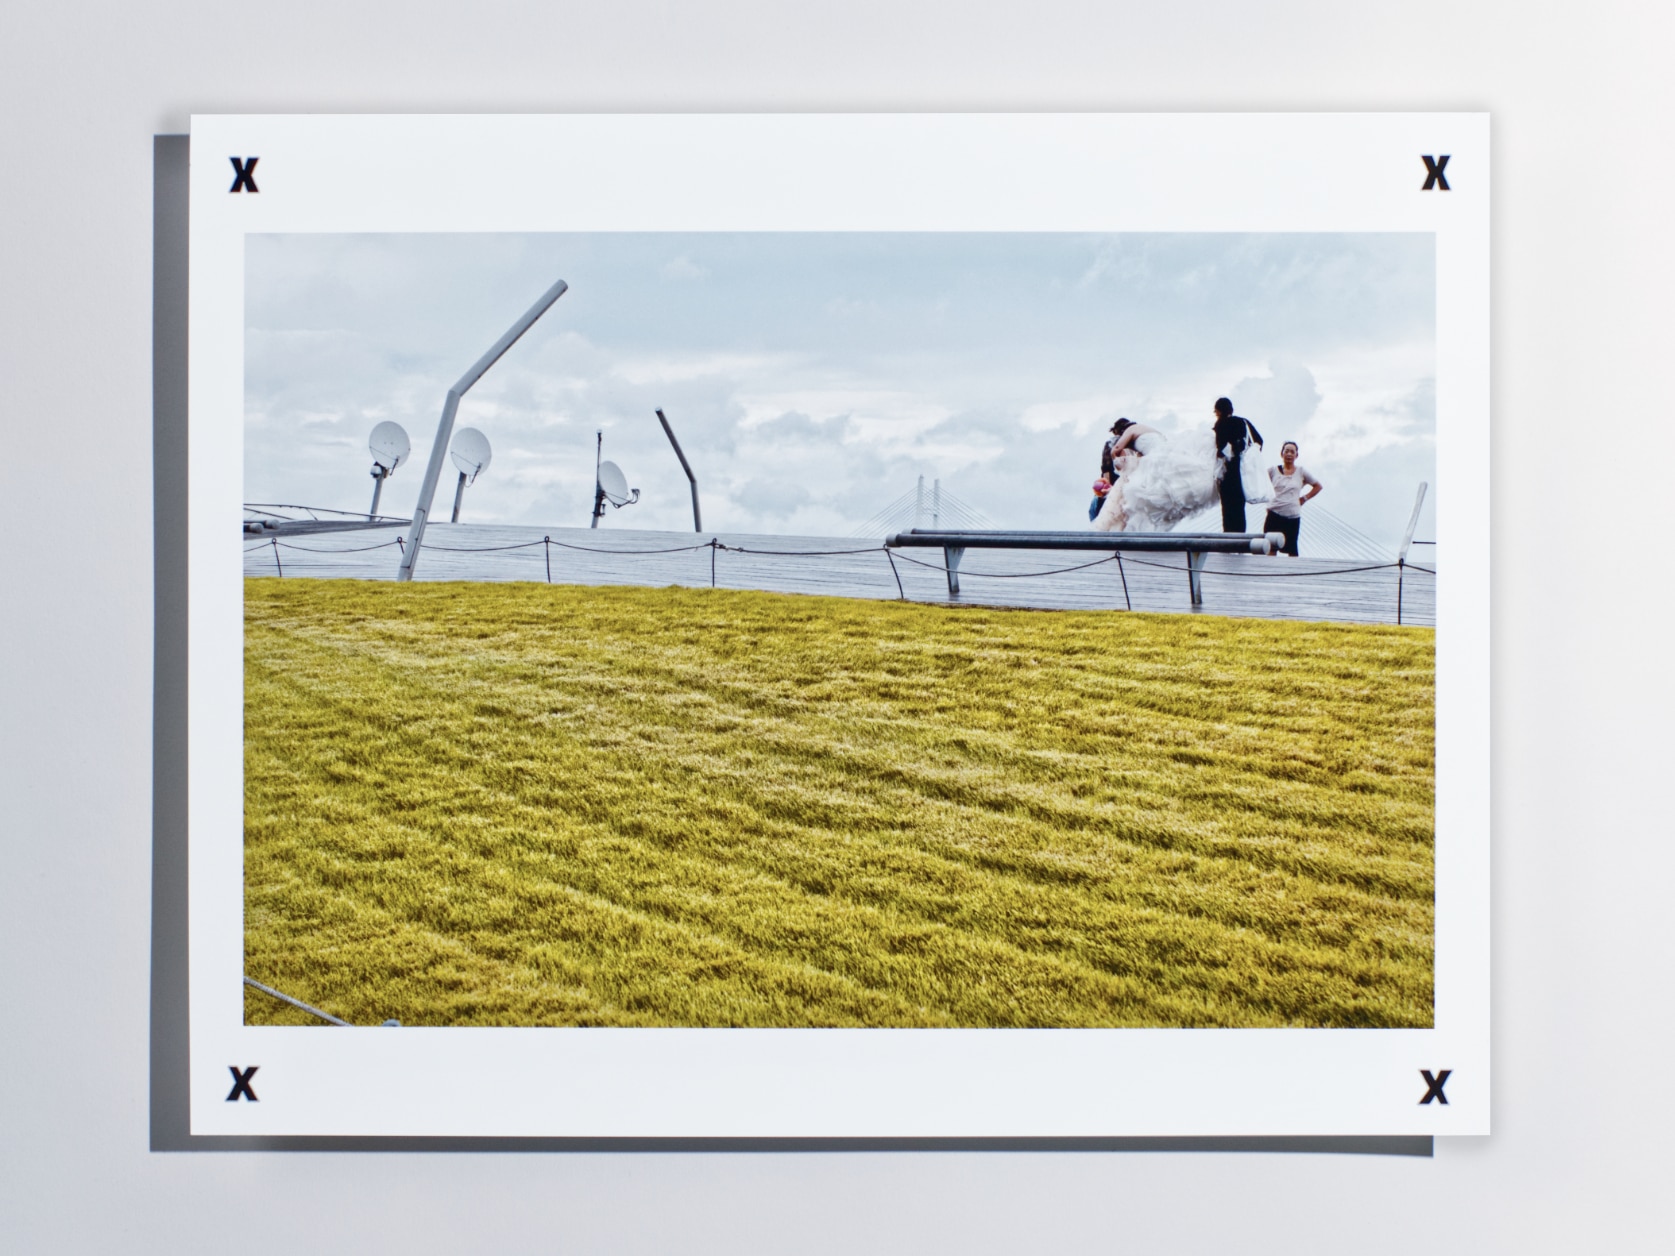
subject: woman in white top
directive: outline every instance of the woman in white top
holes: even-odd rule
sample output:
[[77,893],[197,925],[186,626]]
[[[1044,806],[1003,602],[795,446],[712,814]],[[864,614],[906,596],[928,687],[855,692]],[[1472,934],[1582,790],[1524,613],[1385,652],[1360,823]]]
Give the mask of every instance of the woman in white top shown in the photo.
[[1264,532],[1281,532],[1286,538],[1282,553],[1298,557],[1301,506],[1322,491],[1323,485],[1296,462],[1298,445],[1289,440],[1281,448],[1282,465],[1269,468],[1268,474],[1274,493],[1273,500],[1268,509],[1264,524]]

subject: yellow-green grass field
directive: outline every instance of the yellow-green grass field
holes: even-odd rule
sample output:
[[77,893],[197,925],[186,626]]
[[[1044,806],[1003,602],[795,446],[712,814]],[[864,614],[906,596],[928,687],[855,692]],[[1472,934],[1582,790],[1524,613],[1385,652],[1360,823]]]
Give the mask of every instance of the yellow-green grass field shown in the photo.
[[[1434,635],[1432,630],[1169,615],[958,608],[718,590],[252,579],[246,582],[245,972],[352,1022],[419,1025],[852,1026],[1430,1026],[1433,1018]],[[250,1023],[309,1024],[312,1018],[247,988]]]

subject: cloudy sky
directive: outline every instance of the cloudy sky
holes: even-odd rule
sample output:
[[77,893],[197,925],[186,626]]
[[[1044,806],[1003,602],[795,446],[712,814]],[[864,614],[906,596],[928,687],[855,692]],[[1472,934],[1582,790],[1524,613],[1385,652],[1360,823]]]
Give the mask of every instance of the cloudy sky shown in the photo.
[[[372,496],[367,434],[386,418],[407,428],[414,452],[387,484],[380,513],[411,513],[447,388],[557,278],[571,289],[466,397],[457,420],[488,435],[494,462],[467,492],[464,521],[585,527],[592,500],[595,431],[643,499],[603,520],[602,527],[691,529],[690,492],[653,412],[667,413],[699,479],[706,528],[722,531],[845,537],[924,476],[1003,527],[1081,528],[1109,423],[1124,415],[1175,433],[1207,428],[1214,398],[1228,394],[1277,450],[1284,438],[1301,442],[1303,463],[1329,486],[1321,505],[1381,542],[1399,540],[1419,480],[1435,481],[1435,297],[1433,237],[1415,234],[593,234],[504,235],[252,235],[247,244],[245,499],[366,511]],[[452,505],[451,463],[437,497],[441,511]]]

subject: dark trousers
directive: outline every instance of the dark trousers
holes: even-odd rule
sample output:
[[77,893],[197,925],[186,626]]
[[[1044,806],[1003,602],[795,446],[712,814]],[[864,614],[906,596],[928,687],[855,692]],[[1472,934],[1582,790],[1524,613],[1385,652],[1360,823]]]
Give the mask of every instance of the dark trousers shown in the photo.
[[1224,533],[1246,533],[1245,497],[1240,465],[1241,451],[1232,451],[1219,486]]
[[1288,517],[1279,515],[1270,510],[1266,514],[1264,525],[1264,532],[1276,532],[1284,534],[1285,542],[1282,552],[1290,556],[1299,556],[1298,546],[1301,521],[1300,517]]

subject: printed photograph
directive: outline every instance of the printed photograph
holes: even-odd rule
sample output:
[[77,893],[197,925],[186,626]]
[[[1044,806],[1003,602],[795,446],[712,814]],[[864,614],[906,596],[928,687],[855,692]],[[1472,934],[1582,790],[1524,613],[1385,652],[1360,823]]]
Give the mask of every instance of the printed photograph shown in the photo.
[[248,235],[244,287],[244,1022],[263,1025],[999,1028],[1180,1027],[1416,1028],[1434,1025],[1436,252],[1428,233],[607,233]]

